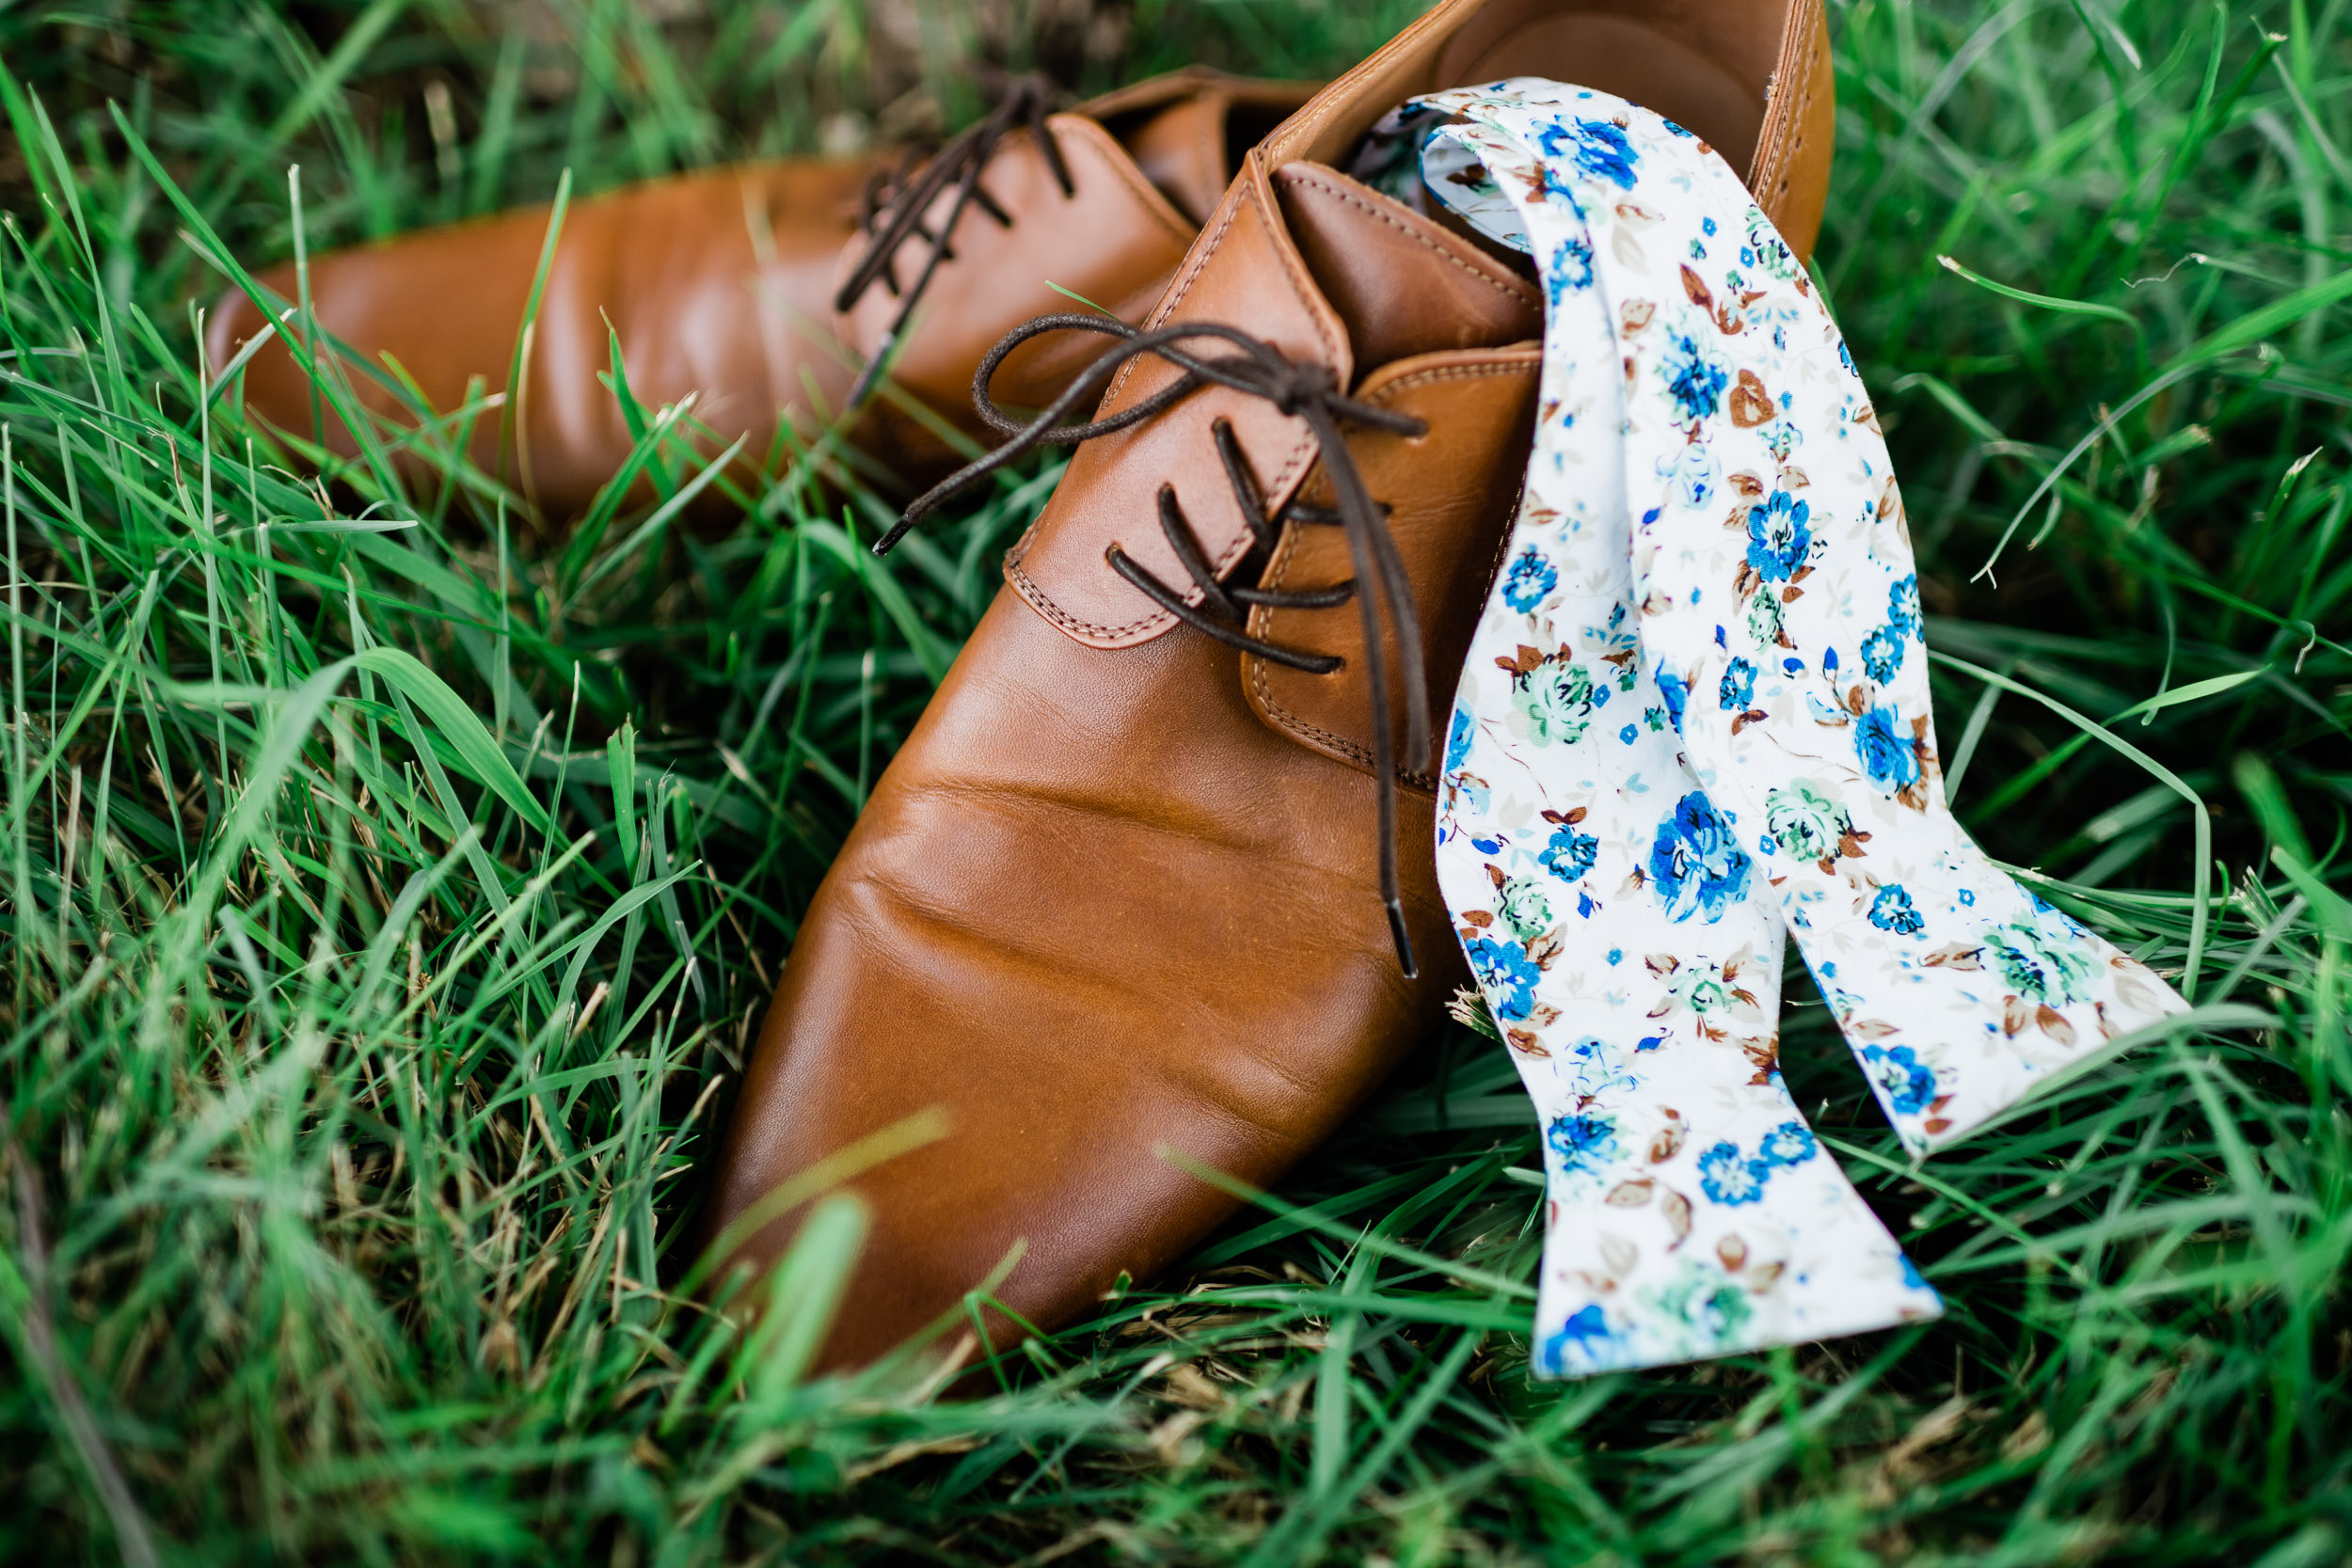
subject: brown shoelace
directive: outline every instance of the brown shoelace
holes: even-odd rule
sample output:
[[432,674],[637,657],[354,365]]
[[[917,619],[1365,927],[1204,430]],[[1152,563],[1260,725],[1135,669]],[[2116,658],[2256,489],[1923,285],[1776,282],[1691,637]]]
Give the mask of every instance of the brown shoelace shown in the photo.
[[[1337,504],[1328,510],[1289,501],[1270,515],[1228,422],[1212,426],[1216,448],[1255,546],[1253,560],[1272,551],[1285,521],[1343,528],[1357,576],[1332,588],[1284,593],[1221,582],[1167,483],[1157,493],[1163,536],[1193,582],[1189,594],[1168,584],[1116,546],[1106,555],[1112,568],[1166,611],[1218,641],[1282,665],[1315,673],[1335,673],[1343,660],[1280,646],[1247,631],[1248,609],[1325,609],[1356,600],[1367,651],[1383,649],[1383,623],[1394,632],[1396,673],[1406,701],[1406,754],[1425,759],[1431,749],[1425,667],[1417,611],[1402,558],[1384,525],[1385,510],[1371,499],[1340,426],[1345,420],[1410,436],[1425,434],[1426,422],[1342,395],[1324,366],[1291,360],[1273,346],[1232,325],[1194,322],[1148,331],[1104,316],[1074,313],[1041,317],[1011,331],[988,353],[975,376],[974,404],[985,421],[1011,438],[918,497],[873,548],[881,556],[947,499],[1040,445],[1068,446],[1127,428],[1164,411],[1207,383],[1266,399],[1284,414],[1304,420],[1313,436]],[[1006,356],[1035,336],[1062,329],[1096,332],[1122,340],[1103,354],[1034,419],[1025,422],[1004,413],[990,396],[989,382]],[[1402,910],[1396,850],[1397,797],[1395,750],[1385,660],[1375,655],[1366,669],[1377,786],[1380,890],[1401,966],[1407,979],[1419,974]],[[1071,426],[1060,422],[1080,400],[1096,391],[1120,366],[1145,354],[1158,355],[1185,372],[1168,387],[1107,418]],[[1177,345],[1202,337],[1218,340],[1241,351],[1232,356],[1202,359]]]
[[[875,175],[865,190],[862,224],[870,237],[865,252],[835,295],[834,309],[846,313],[879,281],[901,303],[846,399],[848,409],[857,409],[882,376],[892,351],[942,261],[953,258],[952,234],[968,208],[976,206],[1003,228],[1014,220],[978,183],[983,167],[1009,134],[1025,126],[1032,132],[1065,198],[1074,195],[1074,185],[1059,148],[1044,121],[1057,91],[1043,77],[1032,75],[1017,79],[987,118],[953,137],[914,172],[915,154],[910,153],[892,175]],[[929,245],[929,254],[910,286],[899,287],[894,259],[908,240],[918,235]],[[936,235],[924,225],[923,216],[951,183],[957,194]]]

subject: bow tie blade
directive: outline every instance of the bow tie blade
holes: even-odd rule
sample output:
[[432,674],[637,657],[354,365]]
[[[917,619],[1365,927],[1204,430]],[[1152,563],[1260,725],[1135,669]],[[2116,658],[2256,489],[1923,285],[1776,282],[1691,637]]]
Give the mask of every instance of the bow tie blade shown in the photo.
[[1961,1137],[2122,1034],[2182,1009],[2163,981],[1992,866],[1947,812],[1937,766],[1915,567],[1886,451],[1853,362],[1803,269],[1724,161],[1676,126],[1612,96],[1531,79],[1416,101],[1454,118],[1434,125],[1422,166],[1434,196],[1534,258],[1548,307],[1542,406],[1523,510],[1465,669],[1446,748],[1438,831],[1439,879],[1477,980],[1544,1116],[1551,1204],[1537,1331],[1537,1370],[1557,1375],[1686,1359],[1932,1316],[1935,1299],[1794,1115],[1776,1069],[1778,979],[1784,936],[1793,935],[1902,1144],[1919,1154]]

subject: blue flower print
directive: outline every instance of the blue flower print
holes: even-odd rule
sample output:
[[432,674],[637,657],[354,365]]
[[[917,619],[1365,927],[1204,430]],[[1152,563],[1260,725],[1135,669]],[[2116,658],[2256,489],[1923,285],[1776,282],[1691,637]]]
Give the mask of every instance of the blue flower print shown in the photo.
[[1799,1121],[1790,1120],[1781,1124],[1764,1136],[1759,1146],[1758,1158],[1768,1167],[1794,1166],[1812,1159],[1818,1151],[1818,1143],[1814,1134]]
[[1752,860],[1703,792],[1692,791],[1679,801],[1673,815],[1659,825],[1647,870],[1670,919],[1680,922],[1700,914],[1710,925],[1720,920],[1726,910],[1747,895]]
[[1482,936],[1470,941],[1465,950],[1474,976],[1498,1017],[1517,1021],[1528,1018],[1533,1009],[1533,992],[1541,972],[1520,944]]
[[1765,581],[1787,581],[1808,562],[1813,541],[1809,524],[1809,503],[1777,489],[1764,502],[1749,507],[1747,523],[1750,538],[1747,562]]
[[1683,721],[1689,696],[1688,685],[1680,675],[1661,666],[1656,673],[1656,680],[1663,698],[1668,721],[1677,735],[1683,733]]
[[1599,1172],[1619,1156],[1615,1120],[1611,1117],[1580,1114],[1557,1117],[1550,1123],[1545,1138],[1561,1161],[1565,1173]]
[[1449,732],[1443,769],[1449,773],[1456,771],[1466,765],[1475,734],[1475,722],[1470,709],[1466,705],[1454,710]]
[[1556,307],[1569,291],[1589,288],[1593,282],[1592,251],[1589,241],[1581,237],[1571,237],[1562,241],[1557,246],[1546,278],[1551,304]]
[[1906,890],[1898,882],[1880,887],[1867,912],[1867,919],[1872,926],[1898,935],[1915,935],[1924,929],[1925,922]]
[[1899,1046],[1890,1051],[1872,1043],[1861,1053],[1866,1076],[1879,1089],[1891,1110],[1898,1115],[1915,1115],[1925,1110],[1935,1098],[1935,1080],[1931,1069],[1918,1061],[1912,1047]]
[[1522,613],[1533,612],[1558,582],[1557,569],[1531,544],[1514,560],[1505,576],[1502,588],[1502,596],[1512,609]]
[[1670,461],[1662,461],[1658,465],[1661,475],[1668,481],[1675,502],[1685,510],[1701,510],[1709,506],[1717,491],[1720,469],[1706,443],[1692,441],[1683,445]]
[[1538,134],[1538,144],[1546,158],[1557,158],[1565,147],[1579,169],[1597,178],[1607,180],[1629,191],[1634,184],[1633,165],[1639,160],[1623,129],[1607,120],[1580,119],[1571,124],[1562,120]]
[[1674,333],[1660,362],[1668,393],[1681,420],[1687,422],[1713,417],[1730,380],[1726,365],[1689,333]]
[[1565,881],[1572,882],[1581,878],[1596,863],[1598,843],[1597,836],[1578,832],[1569,825],[1556,828],[1538,858],[1541,864],[1553,875]]
[[1861,655],[1866,672],[1873,682],[1883,684],[1892,679],[1903,663],[1906,638],[1899,628],[1891,625],[1874,630],[1862,642]]
[[1730,662],[1719,684],[1719,705],[1724,711],[1743,711],[1753,703],[1756,668],[1748,658],[1735,657]]
[[1854,723],[1854,745],[1863,771],[1872,784],[1888,795],[1898,795],[1920,782],[1920,764],[1913,742],[1904,736],[1902,720],[1894,706],[1883,705],[1867,709]]
[[1588,1305],[1567,1318],[1559,1329],[1546,1339],[1543,1350],[1543,1362],[1551,1369],[1565,1370],[1566,1358],[1572,1349],[1585,1353],[1588,1357],[1599,1355],[1598,1348],[1616,1337],[1601,1306],[1596,1303]]
[[1712,1201],[1729,1207],[1757,1202],[1764,1192],[1771,1167],[1762,1162],[1744,1159],[1735,1144],[1724,1140],[1700,1155],[1697,1164],[1703,1191]]
[[1916,574],[1904,575],[1890,587],[1888,619],[1899,631],[1913,632],[1919,630],[1921,612]]

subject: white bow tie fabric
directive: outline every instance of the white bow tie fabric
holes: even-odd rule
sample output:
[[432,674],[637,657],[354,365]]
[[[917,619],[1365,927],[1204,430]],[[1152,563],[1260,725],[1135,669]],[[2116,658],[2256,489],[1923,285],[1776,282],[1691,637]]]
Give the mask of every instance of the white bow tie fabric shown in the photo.
[[1445,206],[1533,258],[1549,299],[1538,423],[1521,513],[1472,644],[1451,720],[1438,828],[1438,879],[1476,979],[1540,1113],[1549,1196],[1533,1364],[1550,1377],[1676,1363],[1931,1319],[1942,1304],[1809,1130],[1777,1071],[1778,986],[1789,930],[1902,1143],[1917,1156],[1958,1138],[2109,1040],[2185,1006],[2158,978],[1993,867],[1947,810],[1937,759],[1914,562],[1885,447],[1852,360],[1802,267],[1724,161],[1677,126],[1606,93],[1523,78],[1416,99],[1375,135]]

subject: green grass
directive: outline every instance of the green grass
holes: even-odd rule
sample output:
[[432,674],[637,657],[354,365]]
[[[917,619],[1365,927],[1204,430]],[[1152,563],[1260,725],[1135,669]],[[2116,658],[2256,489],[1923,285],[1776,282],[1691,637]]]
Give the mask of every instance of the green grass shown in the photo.
[[983,102],[965,51],[1092,89],[1191,58],[1295,74],[1343,68],[1409,10],[1311,0],[1140,0],[1131,8],[914,5],[321,4],[288,12],[187,0],[0,13],[9,132],[0,134],[0,541],[8,564],[0,816],[0,1085],[8,1124],[0,1224],[0,1550],[24,1562],[2339,1562],[2352,1550],[2352,1321],[2337,1284],[2352,1235],[2352,22],[2344,3],[1839,4],[1840,165],[1818,270],[1867,370],[1908,489],[1958,809],[1992,850],[2194,991],[2211,1029],[2123,1060],[1919,1170],[1903,1161],[1809,989],[1793,984],[1783,1060],[1827,1141],[1951,1304],[1942,1323],[1867,1339],[1556,1387],[1524,1377],[1534,1209],[1530,1115],[1498,1050],[1458,1031],[1190,1264],[1000,1368],[1000,1393],[961,1403],[802,1376],[856,1224],[824,1209],[748,1336],[691,1289],[707,1156],[793,924],[871,782],[995,585],[993,559],[1051,483],[1033,467],[878,565],[860,552],[892,503],[781,474],[722,529],[688,534],[639,507],[580,544],[551,542],[482,476],[417,500],[369,460],[318,486],[195,379],[193,311],[221,287],[215,260],[276,261],[301,231],[311,249],[525,199],[868,131],[962,123]]

